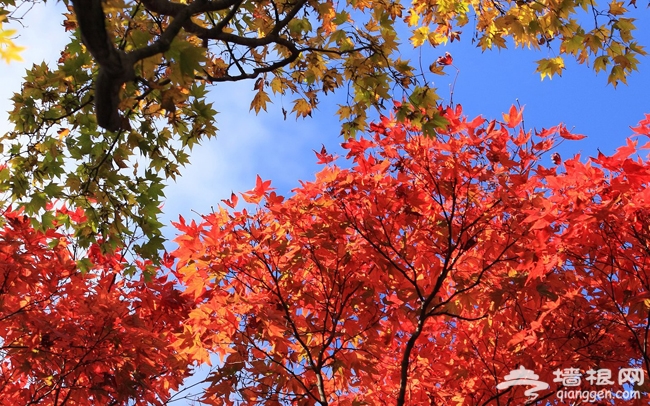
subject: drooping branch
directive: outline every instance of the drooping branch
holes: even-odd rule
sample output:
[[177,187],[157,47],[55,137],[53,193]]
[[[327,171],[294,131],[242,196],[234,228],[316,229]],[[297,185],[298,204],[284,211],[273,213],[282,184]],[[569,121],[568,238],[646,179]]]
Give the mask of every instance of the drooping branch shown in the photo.
[[160,0],[150,0],[144,2],[145,6],[150,3],[155,5],[155,10],[175,11],[175,14],[159,13],[173,18],[172,21],[156,41],[152,44],[142,48],[136,49],[128,54],[134,63],[146,58],[165,52],[169,49],[173,40],[179,33],[182,27],[187,31],[194,33],[192,29],[195,25],[190,19],[194,15],[211,11],[216,11],[226,9],[237,3],[237,0],[224,0],[208,2],[206,1],[197,1],[188,5],[182,5]]

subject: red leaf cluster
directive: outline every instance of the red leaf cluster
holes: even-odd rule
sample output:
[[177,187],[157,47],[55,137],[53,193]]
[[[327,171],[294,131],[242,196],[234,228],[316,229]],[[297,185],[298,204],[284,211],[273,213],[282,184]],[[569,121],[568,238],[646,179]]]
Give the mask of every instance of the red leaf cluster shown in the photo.
[[[28,218],[19,212],[9,211],[4,214],[4,225],[0,230],[0,397],[3,405],[111,405],[144,404],[161,405],[168,399],[172,390],[177,389],[188,372],[188,361],[179,356],[170,345],[182,328],[182,322],[188,315],[189,303],[165,276],[148,281],[128,278],[121,273],[124,261],[119,253],[102,254],[96,246],[91,246],[86,255],[91,265],[87,272],[81,272],[72,254],[71,239],[60,230],[38,231],[32,227]],[[63,209],[59,214],[69,213]]]
[[[178,221],[178,250],[163,257],[164,266],[174,267],[172,281],[161,275],[148,282],[123,275],[124,260],[118,252],[104,253],[91,246],[82,273],[63,229],[37,232],[22,213],[7,211],[0,235],[0,397],[6,405],[166,404],[193,362],[213,365],[202,400],[213,405],[328,405],[433,405],[522,404],[529,400],[525,387],[496,388],[512,370],[525,368],[536,372],[542,382],[554,383],[554,371],[572,367],[581,372],[639,366],[648,374],[650,317],[650,163],[638,157],[637,141],[630,140],[612,156],[562,158],[552,151],[562,139],[579,139],[563,126],[525,132],[521,110],[512,108],[501,123],[464,117],[460,106],[438,110],[449,124],[434,138],[423,136],[409,124],[385,117],[370,127],[370,136],[345,142],[351,168],[341,168],[324,148],[315,154],[323,167],[313,182],[305,182],[286,200],[258,176],[255,189],[242,194],[244,201],[258,205],[256,210],[239,209],[235,193],[220,209],[197,222]],[[555,387],[542,394],[542,402],[560,404]],[[60,209],[59,214],[77,222],[84,213]],[[584,383],[580,390],[603,389]],[[547,154],[554,166],[543,167]],[[633,389],[647,392],[647,383]],[[643,398],[625,404],[643,405]],[[634,131],[643,134],[644,121]]]
[[496,385],[512,370],[522,365],[539,373],[541,381],[552,382],[556,368],[620,368],[647,357],[647,344],[636,339],[648,325],[649,301],[635,298],[650,296],[650,274],[647,263],[650,223],[649,164],[628,156],[636,151],[632,143],[612,157],[602,157],[583,163],[576,157],[563,162],[554,154],[555,168],[543,168],[540,158],[550,152],[559,139],[580,139],[561,126],[537,132],[512,132],[522,121],[521,110],[512,108],[501,125],[478,118],[468,121],[459,107],[440,110],[450,125],[435,138],[424,137],[408,125],[386,117],[371,126],[372,137],[349,140],[344,145],[353,164],[348,170],[335,165],[323,150],[317,157],[325,166],[313,182],[306,182],[286,201],[266,192],[258,180],[256,199],[268,199],[256,212],[223,210],[205,217],[201,225],[180,225],[177,275],[202,311],[193,313],[187,323],[193,333],[185,337],[188,355],[204,361],[212,351],[221,359],[203,399],[210,404],[396,404],[400,405],[522,403],[528,400],[522,388],[498,392]]

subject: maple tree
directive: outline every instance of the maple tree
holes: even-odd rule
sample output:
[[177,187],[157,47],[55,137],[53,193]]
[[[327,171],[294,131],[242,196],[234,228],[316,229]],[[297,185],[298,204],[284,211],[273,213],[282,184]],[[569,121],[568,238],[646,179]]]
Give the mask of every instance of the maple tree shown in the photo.
[[125,262],[120,252],[102,254],[96,244],[80,252],[66,231],[66,223],[83,221],[84,214],[80,210],[72,211],[60,206],[56,212],[57,227],[42,231],[32,228],[29,217],[20,211],[3,210],[0,232],[0,397],[5,405],[92,405],[165,404],[189,373],[190,364],[172,346],[175,335],[183,331],[182,322],[191,310],[191,302],[185,299],[166,276],[158,275],[145,283],[143,279],[125,278],[121,271]]
[[[650,223],[647,187],[650,163],[638,157],[637,141],[630,140],[612,156],[599,155],[586,161],[549,154],[560,141],[584,138],[560,126],[533,132],[522,127],[523,111],[512,107],[500,122],[464,118],[460,105],[438,110],[449,124],[433,139],[396,115],[415,107],[398,103],[395,117],[384,117],[368,129],[371,136],[348,140],[345,146],[352,167],[344,168],[324,148],[316,154],[324,169],[285,199],[274,192],[270,181],[258,178],[254,190],[233,196],[199,223],[178,220],[177,250],[163,258],[164,268],[135,277],[124,276],[124,249],[106,253],[96,244],[84,251],[69,234],[87,214],[56,204],[47,204],[53,226],[38,230],[23,211],[4,210],[0,236],[0,395],[9,404],[169,404],[194,365],[215,363],[201,393],[187,397],[208,404],[439,404],[464,405],[519,404],[531,399],[522,388],[496,389],[509,372],[523,366],[537,372],[543,382],[553,382],[553,370],[569,366],[581,370],[638,366],[649,372],[648,324],[650,308],[650,289],[647,264]],[[650,136],[650,115],[633,129],[637,135]],[[537,402],[560,404],[554,389],[542,393]],[[648,383],[634,388],[648,392]],[[147,261],[136,261],[143,270]]]
[[[610,324],[616,327],[614,337],[634,349],[632,358],[635,364],[644,368],[646,372],[650,371],[650,347],[647,339],[650,323],[650,293],[648,261],[650,250],[650,224],[647,183],[650,178],[650,164],[639,156],[638,140],[628,139],[625,146],[620,147],[611,157],[600,153],[586,164],[576,158],[564,163],[567,172],[561,176],[547,178],[551,199],[542,211],[542,217],[552,207],[561,214],[557,226],[562,228],[561,237],[556,244],[558,257],[579,280],[575,287],[581,289],[580,294],[588,303],[588,308],[597,309],[599,314],[596,324]],[[633,130],[637,135],[650,136],[650,116],[646,116]],[[646,381],[643,389],[648,393],[649,386]],[[650,145],[646,144],[642,147],[647,150]]]
[[[313,182],[305,182],[287,199],[277,195],[269,182],[258,177],[256,187],[240,197],[258,208],[238,207],[240,196],[233,194],[216,212],[203,216],[201,223],[179,221],[176,275],[198,307],[186,322],[181,351],[201,363],[219,358],[201,400],[208,404],[416,404],[454,404],[463,405],[520,404],[529,400],[523,389],[497,390],[496,386],[511,371],[522,365],[538,373],[542,381],[553,382],[553,371],[561,367],[614,369],[639,364],[648,372],[648,268],[648,162],[631,157],[638,152],[633,141],[611,157],[600,156],[583,164],[578,156],[564,161],[556,153],[546,168],[543,158],[563,139],[576,140],[584,137],[561,126],[534,132],[522,129],[522,111],[513,107],[500,122],[463,118],[460,106],[439,111],[449,124],[436,138],[427,137],[409,123],[386,117],[370,127],[371,137],[350,140],[344,145],[354,165],[347,170],[336,165],[336,158],[323,149],[317,155],[324,167]],[[650,118],[635,131],[650,136]],[[551,390],[537,401],[559,403]],[[414,107],[397,104],[397,112]]]
[[[11,169],[2,179],[2,190],[10,193],[10,199],[36,220],[49,200],[65,199],[70,207],[81,207],[87,214],[87,222],[76,225],[78,242],[86,247],[100,238],[110,252],[123,240],[144,236],[133,248],[137,254],[157,261],[164,240],[159,219],[165,180],[175,179],[189,160],[189,149],[216,134],[215,110],[206,98],[209,86],[225,81],[254,80],[251,110],[264,111],[274,95],[295,95],[284,113],[306,118],[318,105],[320,96],[346,86],[349,99],[337,110],[344,134],[351,136],[364,129],[372,107],[380,109],[401,91],[410,103],[420,108],[407,112],[412,123],[430,135],[445,123],[436,111],[437,96],[420,64],[408,60],[409,49],[438,45],[468,37],[483,50],[511,43],[518,47],[548,48],[556,56],[539,60],[538,70],[543,77],[562,73],[565,55],[609,73],[608,81],[616,85],[637,67],[637,57],[646,53],[634,38],[634,1],[627,6],[615,0],[598,6],[595,2],[542,0],[538,1],[430,0],[409,2],[377,0],[347,1],[224,0],[179,2],[164,0],[128,1],[76,0],[62,2],[68,7],[63,27],[72,35],[56,66],[38,64],[29,69],[21,92],[13,97],[14,108],[9,117],[16,129],[2,136],[3,154]],[[433,74],[440,74],[451,62],[451,56],[435,57],[425,63]],[[9,20],[16,19],[14,8],[31,2],[0,1],[0,12]],[[14,46],[7,31],[1,31],[0,45]],[[19,49],[8,48],[0,57],[14,59]]]

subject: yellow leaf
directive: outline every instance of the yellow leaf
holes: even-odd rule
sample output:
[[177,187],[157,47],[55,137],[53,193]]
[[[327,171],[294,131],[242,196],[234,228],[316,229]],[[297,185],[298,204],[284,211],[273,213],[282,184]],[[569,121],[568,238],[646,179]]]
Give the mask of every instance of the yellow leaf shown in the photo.
[[604,56],[597,57],[594,61],[594,69],[597,73],[602,70],[606,70],[606,67],[609,62],[609,58],[607,56],[603,55]]
[[276,77],[271,80],[270,85],[271,88],[274,94],[281,93],[283,93],[283,87],[282,80],[278,77]]
[[262,109],[267,112],[266,106],[269,101],[270,103],[270,98],[267,93],[261,90],[255,95],[255,96],[252,102],[251,103],[250,110],[254,109],[257,114]]
[[609,6],[609,13],[613,15],[622,15],[626,13],[627,9],[624,8],[623,3],[624,2],[612,1]]
[[62,128],[57,131],[57,132],[59,136],[59,140],[61,140],[67,136],[70,132],[70,130],[66,128]]
[[339,116],[340,120],[343,120],[349,118],[352,114],[352,110],[349,106],[341,105],[340,105],[338,110],[337,111],[337,115]]
[[0,56],[6,63],[10,63],[13,60],[18,61],[22,61],[20,54],[25,48],[16,45],[13,41],[12,36],[16,35],[16,30],[10,29],[4,29],[2,26],[2,22],[0,22]]
[[413,35],[410,39],[412,43],[415,47],[418,47],[424,44],[425,41],[428,40],[429,27],[425,26],[424,26],[414,30]]
[[625,73],[623,69],[620,66],[617,65],[613,66],[608,77],[608,83],[611,83],[615,88],[619,82],[627,83]]
[[535,72],[540,72],[542,81],[547,75],[551,80],[554,74],[561,76],[562,71],[565,67],[563,59],[560,57],[553,58],[544,59],[537,61],[538,66]]
[[445,74],[443,70],[444,68],[444,66],[440,65],[436,62],[433,62],[429,67],[430,72],[439,75],[443,75]]
[[444,34],[436,31],[428,34],[428,39],[430,43],[432,46],[436,46],[442,44],[446,44],[448,40],[447,36]]
[[298,99],[294,100],[294,106],[292,110],[292,112],[296,112],[297,116],[305,117],[312,114],[311,113],[312,108],[311,106],[307,100],[303,98]]
[[417,25],[418,22],[420,17],[418,13],[415,10],[411,9],[409,11],[409,18],[408,16],[407,22],[409,26],[413,26]]

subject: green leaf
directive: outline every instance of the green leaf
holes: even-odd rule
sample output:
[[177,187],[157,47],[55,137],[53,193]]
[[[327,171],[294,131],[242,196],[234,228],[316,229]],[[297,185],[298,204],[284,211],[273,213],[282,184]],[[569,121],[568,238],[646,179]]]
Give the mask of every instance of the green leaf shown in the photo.
[[92,261],[88,258],[84,258],[76,261],[77,267],[81,273],[83,275],[84,275],[89,272],[88,271],[92,269],[93,265]]
[[201,63],[205,61],[205,49],[200,47],[190,46],[186,46],[181,52],[179,58],[179,65],[182,73],[187,76],[194,77],[195,71],[200,69]]
[[350,19],[350,15],[347,11],[342,11],[338,13],[337,12],[335,17],[332,21],[333,23],[337,25],[341,25],[345,23]]

